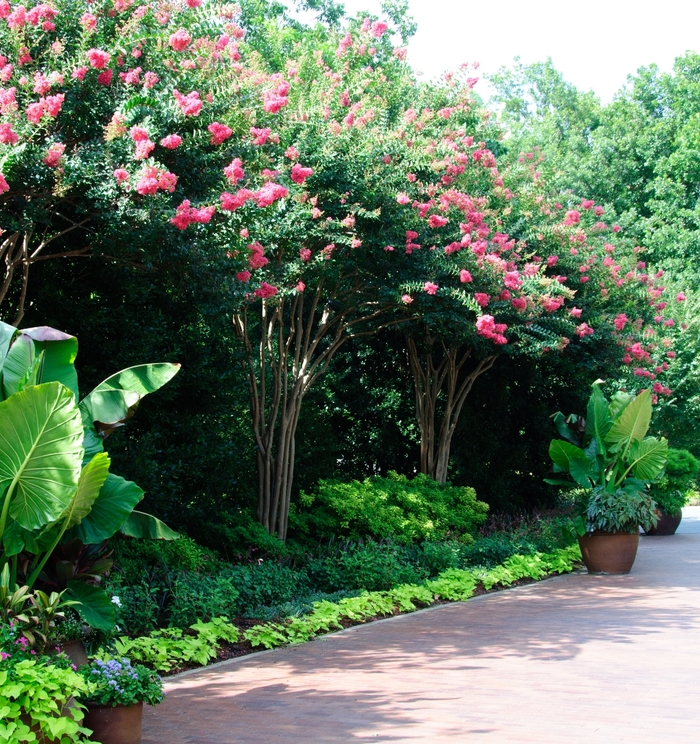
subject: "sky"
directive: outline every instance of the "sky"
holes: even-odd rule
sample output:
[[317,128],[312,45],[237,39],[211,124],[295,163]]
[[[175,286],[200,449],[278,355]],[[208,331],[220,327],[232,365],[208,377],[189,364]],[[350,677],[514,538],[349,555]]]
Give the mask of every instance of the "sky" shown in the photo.
[[[414,68],[429,78],[437,77],[447,70],[456,68],[464,62],[479,61],[481,74],[497,71],[501,66],[511,66],[514,57],[519,56],[524,63],[543,61],[549,56],[567,80],[583,91],[593,90],[605,103],[611,101],[614,94],[639,67],[655,63],[664,71],[670,71],[675,58],[690,50],[700,52],[700,2],[693,0],[586,0],[575,2],[564,0],[495,0],[478,2],[462,0],[409,0],[411,12],[418,25],[418,32],[409,44],[408,58]],[[381,0],[342,0],[349,15],[365,9],[380,16]],[[481,83],[477,89],[483,97],[488,97],[488,91]]]

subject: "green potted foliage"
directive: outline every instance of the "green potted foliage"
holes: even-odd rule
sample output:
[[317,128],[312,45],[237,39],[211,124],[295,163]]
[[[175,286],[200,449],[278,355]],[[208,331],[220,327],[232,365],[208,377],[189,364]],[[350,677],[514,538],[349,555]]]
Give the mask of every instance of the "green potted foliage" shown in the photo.
[[682,509],[686,502],[687,494],[700,467],[700,462],[688,450],[669,448],[665,474],[658,482],[653,484],[650,492],[657,506],[658,524],[645,530],[647,535],[674,535],[682,519]]
[[140,744],[141,739],[143,704],[156,705],[163,700],[164,694],[160,677],[153,671],[141,665],[132,665],[128,659],[96,660],[80,669],[80,673],[86,684],[88,690],[82,694],[79,700],[86,705],[85,725],[93,731],[92,737],[103,744]]
[[112,630],[116,614],[110,597],[99,585],[101,576],[112,565],[103,543],[118,532],[132,537],[173,539],[179,536],[153,516],[135,510],[144,493],[136,484],[109,472],[110,458],[104,450],[103,440],[132,417],[142,397],[166,384],[179,370],[179,364],[148,364],[135,366],[112,375],[85,397],[79,398],[76,368],[77,338],[47,327],[20,330],[0,322],[0,568],[8,566],[12,583],[64,594],[85,623],[99,630]]
[[[39,742],[43,744],[58,742],[62,744],[87,741],[91,732],[83,724],[83,706],[75,701],[74,696],[87,693],[87,683],[73,668],[70,660],[63,654],[53,652],[39,653],[27,636],[21,622],[16,620],[9,622],[0,619],[0,734],[0,741],[16,744],[23,742]],[[15,599],[15,608],[19,600]]]
[[586,416],[555,414],[554,421],[562,438],[552,440],[549,450],[554,472],[568,474],[573,482],[556,478],[546,480],[556,485],[573,486],[580,488],[579,542],[585,565],[591,573],[628,573],[633,565],[638,546],[640,524],[646,529],[655,525],[657,520],[656,506],[648,491],[648,485],[658,479],[664,471],[668,455],[667,440],[647,436],[652,414],[651,392],[647,388],[636,396],[622,392],[615,393],[608,401],[603,394],[598,380],[594,385],[588,404]]

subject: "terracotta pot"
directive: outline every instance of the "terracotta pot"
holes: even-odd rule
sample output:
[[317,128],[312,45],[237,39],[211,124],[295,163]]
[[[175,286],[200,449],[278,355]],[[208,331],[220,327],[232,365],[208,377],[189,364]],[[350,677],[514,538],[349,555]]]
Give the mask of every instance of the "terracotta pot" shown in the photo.
[[651,536],[669,536],[675,534],[676,531],[682,520],[682,510],[680,510],[674,515],[670,515],[661,509],[657,509],[657,513],[659,517],[656,527],[645,530],[645,534]]
[[579,537],[579,543],[583,559],[589,573],[620,574],[629,573],[635,560],[639,542],[639,534],[594,532]]
[[99,706],[88,703],[83,725],[93,731],[90,738],[105,744],[140,744],[142,733],[142,723],[143,701],[129,706]]
[[87,665],[89,662],[86,650],[83,641],[79,639],[67,642],[61,646],[61,650],[65,653],[78,668]]

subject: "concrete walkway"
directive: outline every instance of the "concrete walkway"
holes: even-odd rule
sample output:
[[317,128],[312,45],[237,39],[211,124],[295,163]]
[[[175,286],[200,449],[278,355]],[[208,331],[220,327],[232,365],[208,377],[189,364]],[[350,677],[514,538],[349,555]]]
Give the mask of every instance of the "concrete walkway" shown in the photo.
[[169,695],[163,705],[145,711],[143,744],[272,744],[374,742],[519,742],[531,744],[700,743],[700,507],[690,507],[676,537],[644,537],[631,575],[599,577],[577,574],[351,629],[304,645],[245,658],[172,679],[165,685]]

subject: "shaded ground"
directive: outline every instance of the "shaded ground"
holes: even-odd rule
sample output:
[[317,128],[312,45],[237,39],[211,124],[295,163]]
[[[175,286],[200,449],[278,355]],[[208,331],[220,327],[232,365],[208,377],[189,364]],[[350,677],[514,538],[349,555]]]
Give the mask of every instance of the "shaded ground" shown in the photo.
[[700,674],[700,507],[691,507],[676,537],[643,538],[632,574],[618,577],[566,576],[525,587],[362,626],[300,646],[252,656],[167,680],[168,699],[159,707],[145,711],[143,744],[294,744],[298,742],[444,742],[448,741],[553,743],[572,742],[700,742],[700,712],[696,703]]

